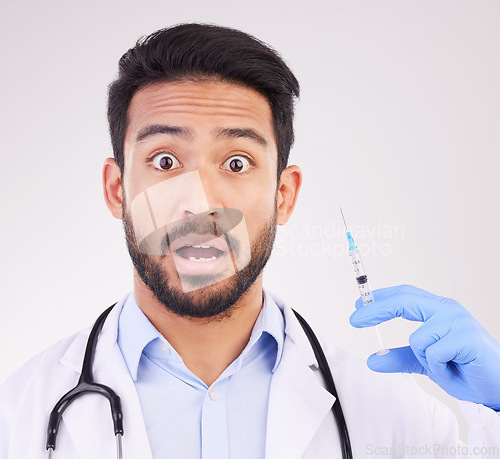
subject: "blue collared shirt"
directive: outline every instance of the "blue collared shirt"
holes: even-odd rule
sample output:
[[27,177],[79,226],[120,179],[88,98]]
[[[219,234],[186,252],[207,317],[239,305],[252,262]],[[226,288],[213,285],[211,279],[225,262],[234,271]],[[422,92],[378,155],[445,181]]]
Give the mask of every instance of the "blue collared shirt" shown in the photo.
[[281,311],[269,294],[264,291],[264,303],[253,329],[248,343],[242,352],[224,371],[210,387],[188,369],[179,355],[164,337],[154,327],[137,304],[133,292],[128,295],[119,319],[118,343],[138,394],[154,459],[169,458],[183,458],[189,459],[260,458],[265,456],[266,429],[269,392],[272,375],[280,363],[284,340],[284,319]]

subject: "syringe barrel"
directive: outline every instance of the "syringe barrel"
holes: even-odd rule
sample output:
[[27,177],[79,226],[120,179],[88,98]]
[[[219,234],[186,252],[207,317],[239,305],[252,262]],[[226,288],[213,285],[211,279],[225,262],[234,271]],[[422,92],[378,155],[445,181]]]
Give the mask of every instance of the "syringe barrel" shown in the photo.
[[356,279],[362,301],[365,306],[375,301],[374,300],[373,294],[369,286],[368,280],[366,275],[356,278]]
[[349,253],[353,266],[358,287],[363,304],[366,305],[374,302],[374,298],[371,290],[369,286],[368,279],[362,263],[360,254],[358,249],[349,251]]
[[349,255],[354,269],[356,279],[357,278],[363,276],[367,276],[363,266],[358,248],[354,250],[349,251]]

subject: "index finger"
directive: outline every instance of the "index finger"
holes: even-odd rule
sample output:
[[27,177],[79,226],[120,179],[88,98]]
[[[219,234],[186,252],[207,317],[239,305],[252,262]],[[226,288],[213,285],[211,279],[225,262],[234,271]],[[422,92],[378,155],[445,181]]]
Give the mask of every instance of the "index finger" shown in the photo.
[[373,292],[375,302],[366,306],[357,308],[350,317],[350,323],[355,327],[362,327],[373,326],[396,317],[401,317],[408,320],[425,322],[429,318],[441,307],[441,298],[426,291],[409,285],[385,288]]
[[[388,287],[377,289],[372,291],[374,298],[375,302],[387,298],[387,297],[399,294],[406,293],[431,297],[435,297],[436,295],[422,289],[413,286],[408,284],[404,284],[398,286]],[[362,301],[361,297],[357,299],[355,304],[355,308],[358,309],[365,306]]]

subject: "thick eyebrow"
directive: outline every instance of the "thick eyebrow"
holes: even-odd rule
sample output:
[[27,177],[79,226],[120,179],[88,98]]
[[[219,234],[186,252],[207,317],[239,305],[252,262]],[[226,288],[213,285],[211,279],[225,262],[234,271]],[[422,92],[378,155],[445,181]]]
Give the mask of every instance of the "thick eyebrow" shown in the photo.
[[258,143],[263,146],[267,146],[267,142],[265,138],[255,130],[250,128],[224,128],[217,131],[217,136],[222,136],[236,138],[247,138],[257,142]]
[[188,137],[192,137],[192,132],[184,127],[174,126],[162,124],[152,124],[146,126],[139,131],[136,137],[137,142],[143,141],[151,137],[161,134],[167,134],[177,136]]

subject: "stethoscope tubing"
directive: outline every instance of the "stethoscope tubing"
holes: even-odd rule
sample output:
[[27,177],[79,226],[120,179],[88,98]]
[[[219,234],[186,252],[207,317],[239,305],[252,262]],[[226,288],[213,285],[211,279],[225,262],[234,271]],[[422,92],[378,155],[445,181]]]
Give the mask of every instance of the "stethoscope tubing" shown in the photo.
[[333,378],[327,359],[317,338],[312,329],[302,316],[296,311],[292,309],[299,322],[303,328],[309,340],[315,355],[318,362],[318,366],[323,376],[325,382],[326,388],[336,399],[332,407],[332,409],[336,422],[339,434],[343,459],[352,459],[352,449],[349,435],[345,419]]
[[[58,429],[64,411],[74,400],[83,394],[91,392],[100,394],[109,400],[112,414],[116,441],[117,459],[122,459],[123,416],[120,398],[110,387],[95,382],[93,375],[93,363],[99,334],[108,315],[116,303],[103,312],[95,322],[88,339],[80,377],[76,386],[62,397],[54,407],[50,415],[48,424],[46,449],[48,450],[48,458],[52,459],[56,444]],[[318,340],[310,326],[298,312],[292,309],[308,338],[318,362],[318,366],[323,376],[326,388],[336,399],[333,405],[332,409],[338,430],[340,439],[343,459],[352,459],[352,449],[346,423],[338,395],[326,357]]]
[[56,448],[56,443],[57,435],[62,415],[68,406],[81,395],[91,393],[97,393],[107,398],[110,404],[113,421],[115,435],[117,439],[117,458],[122,459],[123,414],[122,410],[120,397],[109,387],[95,382],[93,374],[93,366],[99,333],[100,333],[107,317],[116,303],[104,311],[97,319],[90,333],[87,343],[80,377],[76,386],[61,397],[54,407],[50,415],[47,430],[47,437],[46,448],[48,451],[48,457],[51,459]]

